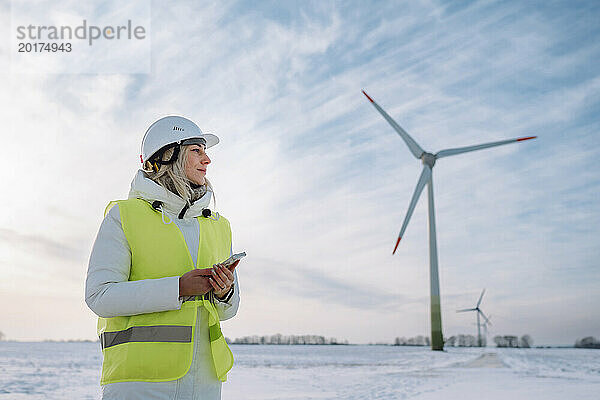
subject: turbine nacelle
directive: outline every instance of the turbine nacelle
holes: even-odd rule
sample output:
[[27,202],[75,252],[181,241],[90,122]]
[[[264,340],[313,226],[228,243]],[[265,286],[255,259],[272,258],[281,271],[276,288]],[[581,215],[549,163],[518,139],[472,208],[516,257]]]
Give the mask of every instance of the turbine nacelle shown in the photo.
[[421,155],[420,159],[422,160],[422,164],[425,165],[429,166],[430,169],[434,169],[433,168],[437,159],[435,155],[427,152],[425,152]]

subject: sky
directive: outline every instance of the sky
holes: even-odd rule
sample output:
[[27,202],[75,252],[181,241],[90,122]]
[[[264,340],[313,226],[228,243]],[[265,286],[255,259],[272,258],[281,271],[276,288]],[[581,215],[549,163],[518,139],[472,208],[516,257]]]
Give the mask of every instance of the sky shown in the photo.
[[[480,308],[492,319],[488,335],[531,335],[535,345],[568,345],[585,336],[600,336],[600,245],[599,113],[600,109],[600,3],[563,1],[388,2],[342,1],[213,1],[151,2],[149,73],[20,73],[10,70],[10,2],[1,1],[0,25],[4,39],[0,44],[0,119],[3,123],[2,211],[0,221],[0,328],[9,340],[96,339],[96,317],[84,302],[84,284],[90,252],[108,201],[125,198],[138,167],[141,139],[149,124],[168,113],[186,116],[222,141],[208,152],[212,160],[207,175],[215,187],[218,211],[231,221],[234,251],[249,254],[238,267],[241,302],[237,316],[221,324],[225,336],[313,334],[361,343],[392,342],[397,337],[429,335],[429,269],[426,190],[422,194],[395,256],[391,254],[422,167],[401,139],[361,93],[365,89],[427,152],[533,135],[537,139],[440,159],[433,168],[443,335],[476,334],[475,315],[456,313],[457,309],[473,307],[483,288],[487,289]],[[99,18],[107,10],[67,0],[60,5],[78,20]],[[111,18],[135,18],[136,8],[112,10]],[[54,9],[31,6],[32,20]]]

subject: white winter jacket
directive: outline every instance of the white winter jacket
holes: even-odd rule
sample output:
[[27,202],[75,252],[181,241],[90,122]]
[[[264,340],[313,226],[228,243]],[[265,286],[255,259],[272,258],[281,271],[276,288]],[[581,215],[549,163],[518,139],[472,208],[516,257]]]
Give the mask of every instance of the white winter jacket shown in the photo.
[[[128,281],[131,262],[131,252],[122,228],[118,205],[114,205],[102,222],[91,253],[86,279],[85,300],[89,308],[100,317],[109,317],[130,315],[180,309],[183,301],[179,296],[179,276],[133,281]],[[154,399],[158,400],[221,399],[221,382],[217,379],[211,357],[208,330],[208,313],[204,307],[199,307],[194,342],[193,360],[190,369],[185,376],[177,380],[162,382],[121,382],[102,385],[102,400],[119,400]],[[138,171],[131,184],[129,198],[141,198],[151,203],[158,200],[162,203],[163,222],[176,224],[183,234],[192,259],[196,263],[199,235],[199,224],[195,217],[201,215],[201,211],[208,206],[212,194],[209,190],[185,212],[182,220],[177,217],[186,204],[183,199],[149,179],[142,169]],[[229,319],[236,314],[239,303],[239,286],[236,272],[234,272],[234,292],[228,302],[215,301],[215,305],[221,320]]]

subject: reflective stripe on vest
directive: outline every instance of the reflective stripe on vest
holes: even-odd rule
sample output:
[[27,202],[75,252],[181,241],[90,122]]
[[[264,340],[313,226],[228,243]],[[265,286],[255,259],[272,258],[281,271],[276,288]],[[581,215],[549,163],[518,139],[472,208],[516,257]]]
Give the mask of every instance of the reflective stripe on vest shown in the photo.
[[[160,382],[178,379],[184,376],[190,368],[192,361],[196,320],[199,306],[208,310],[208,328],[211,353],[217,379],[224,381],[233,364],[233,356],[220,329],[218,313],[214,305],[203,295],[182,303],[181,309],[127,316],[98,319],[98,333],[101,342],[103,357],[101,384],[130,381]],[[105,211],[105,215],[113,204],[118,203],[122,226],[131,251],[130,281],[161,278],[171,276],[180,276],[195,268],[207,268],[228,258],[230,254],[231,238],[229,222],[222,216],[217,220],[199,217],[199,240],[197,262],[195,266],[182,233],[175,224],[163,224],[160,213],[154,210],[148,202],[140,199],[129,199],[109,203]]]
[[158,326],[135,326],[121,331],[113,332],[103,332],[100,337],[101,347],[103,349],[120,344],[132,342],[191,342],[192,338],[192,326],[160,325]]

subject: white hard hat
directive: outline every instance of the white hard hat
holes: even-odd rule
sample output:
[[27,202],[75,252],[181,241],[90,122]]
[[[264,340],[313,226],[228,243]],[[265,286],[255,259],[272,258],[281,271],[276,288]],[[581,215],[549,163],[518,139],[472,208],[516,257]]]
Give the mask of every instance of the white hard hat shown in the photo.
[[195,123],[188,119],[180,116],[170,115],[159,119],[152,124],[150,126],[145,133],[142,142],[140,159],[143,163],[150,160],[159,150],[173,145],[200,144],[204,144],[207,149],[219,143],[218,137],[212,134],[203,133]]

